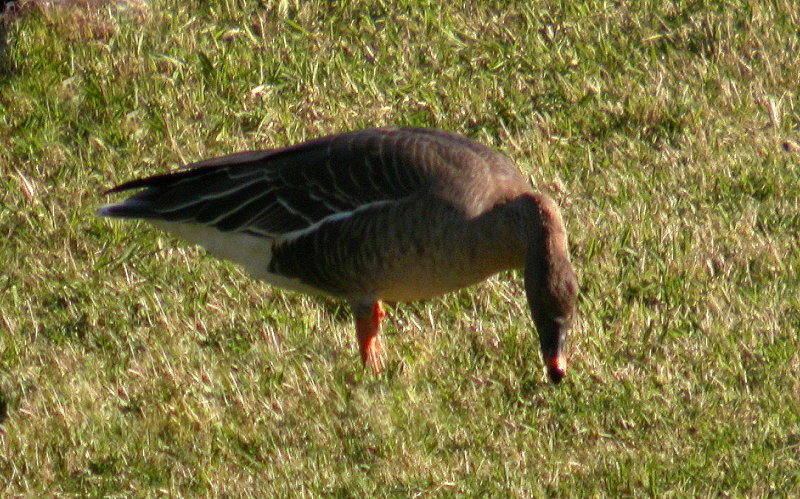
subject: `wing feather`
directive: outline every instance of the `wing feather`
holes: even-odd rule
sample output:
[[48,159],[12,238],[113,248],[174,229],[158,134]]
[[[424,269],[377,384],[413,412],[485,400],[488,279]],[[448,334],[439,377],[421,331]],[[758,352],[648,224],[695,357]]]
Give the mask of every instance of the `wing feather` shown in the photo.
[[282,149],[243,152],[199,162],[173,173],[135,180],[113,188],[109,192],[143,189],[124,202],[105,206],[98,212],[105,216],[148,219],[200,224],[226,232],[233,231],[268,237],[276,237],[309,229],[324,221],[349,216],[363,207],[392,202],[423,192],[444,199],[471,216],[476,216],[496,201],[497,192],[527,189],[527,183],[508,158],[464,137],[440,131],[408,128],[385,128],[365,130],[325,137]]
[[101,208],[100,215],[119,217],[159,219],[174,222],[189,222],[214,227],[222,231],[237,231],[272,237],[291,232],[303,230],[329,217],[353,212],[366,205],[402,199],[425,187],[428,183],[412,153],[403,150],[402,132],[397,129],[374,129],[322,138],[287,148],[269,151],[239,153],[196,163],[176,172],[132,181],[113,188],[109,192],[145,189],[123,202]]

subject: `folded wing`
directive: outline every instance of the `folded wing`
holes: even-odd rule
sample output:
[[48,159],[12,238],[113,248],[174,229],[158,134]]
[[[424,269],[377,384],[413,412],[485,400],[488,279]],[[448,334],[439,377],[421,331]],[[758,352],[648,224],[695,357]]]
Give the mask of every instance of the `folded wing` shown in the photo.
[[441,161],[430,141],[420,140],[415,135],[403,133],[401,129],[374,129],[322,138],[291,147],[269,151],[243,152],[193,164],[178,172],[131,181],[108,191],[117,192],[135,189],[144,189],[120,204],[107,205],[99,210],[102,216],[151,219],[208,226],[223,232],[238,232],[273,238],[286,233],[302,230],[333,216],[343,216],[365,206],[402,199],[433,184],[423,165]]

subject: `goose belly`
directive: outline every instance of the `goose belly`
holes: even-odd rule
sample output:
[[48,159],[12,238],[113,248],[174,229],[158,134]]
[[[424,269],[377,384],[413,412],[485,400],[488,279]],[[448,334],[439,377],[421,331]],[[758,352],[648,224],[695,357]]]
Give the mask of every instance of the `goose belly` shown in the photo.
[[402,302],[419,300],[434,297],[472,285],[482,281],[504,268],[487,268],[479,262],[469,262],[456,258],[424,258],[424,254],[422,258],[408,258],[400,257],[393,261],[387,261],[385,270],[375,284],[377,297],[384,300]]

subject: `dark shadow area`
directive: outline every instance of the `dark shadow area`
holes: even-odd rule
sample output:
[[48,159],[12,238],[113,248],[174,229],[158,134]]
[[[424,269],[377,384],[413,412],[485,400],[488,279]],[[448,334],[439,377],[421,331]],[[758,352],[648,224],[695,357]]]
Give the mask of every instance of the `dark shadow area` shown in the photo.
[[8,418],[8,403],[4,394],[0,390],[0,432],[2,432],[2,426]]
[[10,64],[8,58],[9,46],[8,35],[13,17],[18,9],[17,2],[9,0],[0,0],[0,82],[11,74]]

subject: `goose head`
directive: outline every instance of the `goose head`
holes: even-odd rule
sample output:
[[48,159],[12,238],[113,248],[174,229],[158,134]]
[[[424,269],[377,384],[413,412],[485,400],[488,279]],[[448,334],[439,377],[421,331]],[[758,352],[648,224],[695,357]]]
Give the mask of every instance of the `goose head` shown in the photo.
[[569,258],[566,233],[558,205],[550,198],[539,194],[525,194],[516,200],[521,218],[517,226],[521,231],[520,238],[525,248],[525,267],[524,274],[526,294],[534,323],[538,331],[542,355],[550,380],[556,385],[565,376],[567,364],[565,350],[568,334],[574,316],[578,292],[578,280]]

